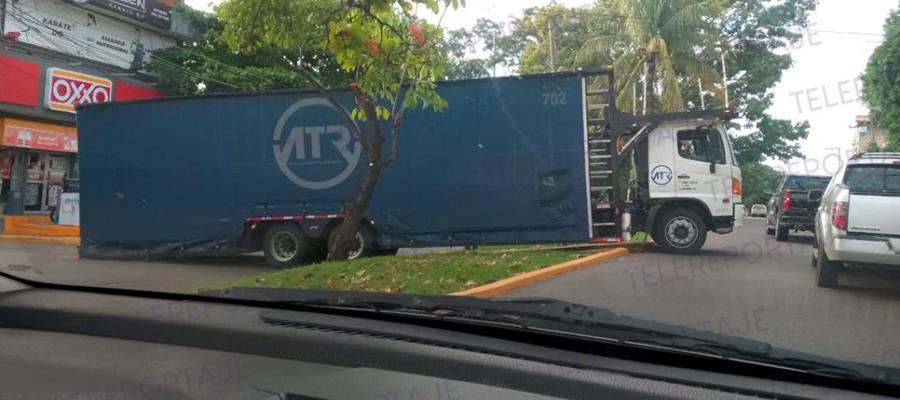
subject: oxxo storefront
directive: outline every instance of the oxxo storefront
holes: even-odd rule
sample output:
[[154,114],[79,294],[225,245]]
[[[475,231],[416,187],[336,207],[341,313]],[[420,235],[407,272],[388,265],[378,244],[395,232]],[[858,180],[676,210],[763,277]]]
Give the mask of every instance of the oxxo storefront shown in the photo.
[[34,55],[0,51],[0,174],[0,205],[3,215],[15,215],[48,213],[60,206],[65,193],[78,193],[78,133],[76,128],[75,107],[80,104],[155,97],[161,95],[144,83],[117,77],[115,72],[100,68],[92,69],[87,62],[66,62],[57,58],[44,58]]
[[53,208],[59,206],[62,192],[78,192],[77,143],[76,128],[52,124],[35,122],[14,118],[1,118],[0,122],[3,146],[0,150],[0,175],[3,185],[0,197],[3,201],[5,214],[37,213],[48,212]]

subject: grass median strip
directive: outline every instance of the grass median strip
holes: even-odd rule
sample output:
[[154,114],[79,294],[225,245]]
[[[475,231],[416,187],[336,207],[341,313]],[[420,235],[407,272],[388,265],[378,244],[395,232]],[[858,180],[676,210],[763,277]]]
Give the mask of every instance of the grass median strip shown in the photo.
[[235,281],[227,284],[201,288],[196,291],[201,291],[234,287],[261,287],[392,292],[404,292],[422,294],[447,294],[471,288],[557,264],[577,259],[598,251],[589,249],[556,249],[545,246],[525,246],[503,247],[491,246],[477,249],[441,254],[371,257],[353,261],[327,262],[272,272]]

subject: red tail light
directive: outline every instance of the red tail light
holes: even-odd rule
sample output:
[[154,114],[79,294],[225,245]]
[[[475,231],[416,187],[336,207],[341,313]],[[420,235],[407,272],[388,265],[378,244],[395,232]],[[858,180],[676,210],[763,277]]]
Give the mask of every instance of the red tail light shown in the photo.
[[790,196],[790,192],[785,192],[783,201],[783,205],[782,209],[783,211],[787,211],[789,210],[791,205]]
[[846,202],[835,202],[832,212],[832,225],[836,228],[843,230],[846,230],[848,225],[848,216],[849,204]]

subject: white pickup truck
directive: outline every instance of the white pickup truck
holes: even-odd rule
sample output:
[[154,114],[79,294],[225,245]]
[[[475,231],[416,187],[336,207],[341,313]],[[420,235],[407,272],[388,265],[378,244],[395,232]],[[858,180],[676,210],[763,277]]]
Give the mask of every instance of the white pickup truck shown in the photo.
[[836,287],[841,269],[848,265],[863,266],[879,265],[900,266],[900,153],[867,153],[855,156],[834,176],[825,191],[816,215],[816,236],[812,255],[813,265],[817,268],[816,281],[819,286]]

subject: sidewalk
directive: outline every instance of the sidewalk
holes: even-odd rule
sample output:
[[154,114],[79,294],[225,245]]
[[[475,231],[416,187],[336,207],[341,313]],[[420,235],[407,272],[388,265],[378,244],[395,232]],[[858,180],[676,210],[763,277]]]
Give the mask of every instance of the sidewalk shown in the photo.
[[3,216],[3,229],[0,235],[0,242],[37,243],[76,244],[80,244],[80,228],[76,226],[71,226],[57,225],[52,223],[49,216],[45,215],[25,215],[21,216]]

